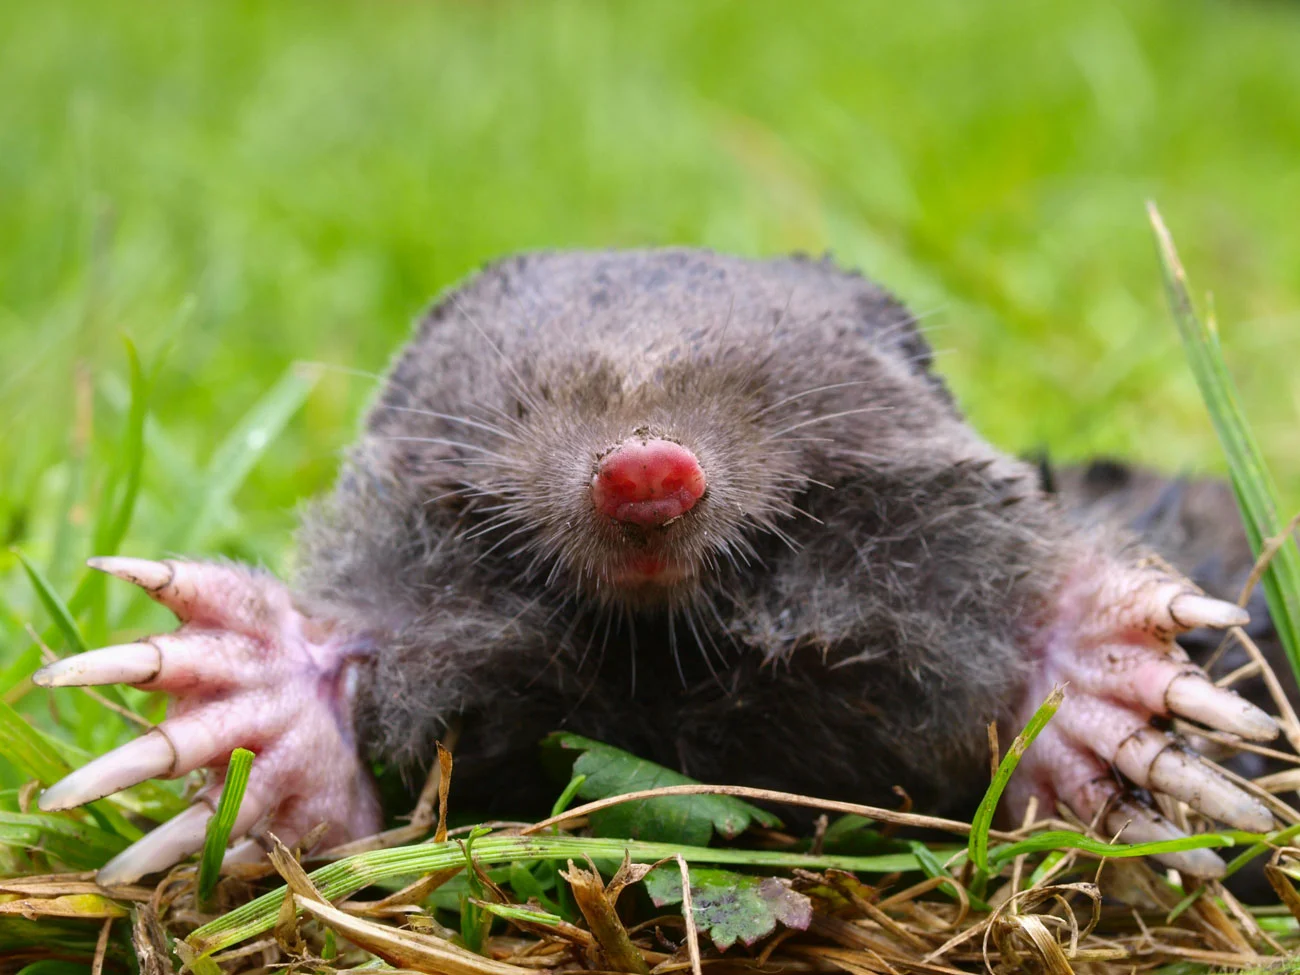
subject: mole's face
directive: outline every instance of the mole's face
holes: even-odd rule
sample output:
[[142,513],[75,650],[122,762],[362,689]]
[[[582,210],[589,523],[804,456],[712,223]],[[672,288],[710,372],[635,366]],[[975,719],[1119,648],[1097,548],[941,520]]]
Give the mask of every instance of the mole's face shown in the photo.
[[587,595],[637,608],[690,600],[711,589],[726,573],[758,565],[752,539],[761,532],[781,532],[777,521],[793,513],[792,497],[801,485],[799,462],[762,411],[772,402],[767,380],[752,368],[734,369],[733,351],[664,356],[651,368],[624,369],[607,358],[585,357],[581,365],[540,357],[519,372],[524,385],[504,414],[511,416],[508,464],[490,464],[491,478],[478,480],[483,492],[499,499],[500,528],[483,537],[492,545],[513,529],[519,533],[495,550],[554,587],[576,587]]
[[395,368],[370,424],[376,439],[394,441],[386,461],[394,478],[414,484],[419,503],[455,506],[464,529],[454,541],[477,548],[474,560],[502,576],[633,608],[706,599],[738,574],[765,571],[756,541],[771,535],[793,544],[781,522],[799,515],[808,485],[834,485],[866,463],[897,456],[956,415],[927,370],[928,354],[905,311],[860,279],[819,263],[781,260],[764,265],[689,251],[530,256],[506,263],[439,305]]

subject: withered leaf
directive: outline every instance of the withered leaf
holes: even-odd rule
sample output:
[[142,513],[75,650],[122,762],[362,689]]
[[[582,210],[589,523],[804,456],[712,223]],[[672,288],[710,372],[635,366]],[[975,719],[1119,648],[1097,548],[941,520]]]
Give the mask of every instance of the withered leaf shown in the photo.
[[[806,930],[813,919],[811,898],[788,887],[776,878],[751,876],[723,870],[691,868],[689,872],[695,922],[699,929],[708,933],[716,947],[724,951],[738,940],[751,946],[774,931],[778,923],[797,930]],[[645,877],[646,890],[657,907],[682,903],[680,871],[673,864],[655,869]]]

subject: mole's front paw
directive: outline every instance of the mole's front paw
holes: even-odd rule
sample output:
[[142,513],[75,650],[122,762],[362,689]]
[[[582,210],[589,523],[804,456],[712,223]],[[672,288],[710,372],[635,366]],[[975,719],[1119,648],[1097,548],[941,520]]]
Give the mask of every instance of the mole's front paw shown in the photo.
[[201,847],[232,749],[249,748],[257,756],[232,836],[243,836],[262,823],[290,845],[322,821],[332,824],[325,842],[339,842],[377,831],[381,821],[375,789],[352,740],[349,679],[356,648],[296,611],[285,586],[271,576],[240,567],[127,558],[91,559],[90,566],[140,586],[179,617],[183,625],[173,633],[65,658],[38,671],[33,681],[47,687],[126,683],[142,689],[167,691],[174,698],[167,719],[145,735],[83,766],[44,792],[38,803],[43,810],[61,810],[101,798],[152,777],[177,777],[206,766],[215,773],[192,807],[161,826],[109,862],[99,873],[102,883],[124,883],[169,866]]
[[[1115,772],[1134,785],[1181,800],[1212,819],[1247,831],[1264,832],[1274,828],[1269,808],[1173,736],[1150,725],[1152,717],[1177,715],[1249,740],[1271,740],[1280,730],[1270,716],[1229,690],[1216,687],[1173,641],[1178,634],[1201,627],[1223,628],[1247,623],[1247,613],[1235,605],[1205,596],[1185,580],[1153,565],[1133,567],[1100,560],[1080,567],[1065,581],[1052,611],[1031,642],[1036,666],[1017,718],[1022,725],[1055,684],[1069,684],[1060,711],[1030,747],[1007,793],[1018,813],[1035,793],[1050,812],[1061,799],[1088,821],[1104,811],[1102,827],[1129,843],[1169,839],[1183,835],[1177,827],[1124,788]],[[1209,850],[1196,850],[1163,858],[1171,865],[1201,876],[1221,875],[1224,863]]]

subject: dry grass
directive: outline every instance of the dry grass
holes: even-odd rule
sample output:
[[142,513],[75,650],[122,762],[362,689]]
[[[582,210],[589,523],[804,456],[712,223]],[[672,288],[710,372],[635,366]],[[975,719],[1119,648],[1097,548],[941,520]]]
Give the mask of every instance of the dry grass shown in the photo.
[[[608,883],[580,856],[571,856],[564,872],[581,913],[573,923],[560,919],[491,878],[487,869],[502,856],[472,856],[457,866],[406,876],[404,886],[373,899],[358,899],[359,886],[331,900],[320,888],[322,862],[360,861],[394,849],[460,850],[468,830],[444,831],[449,774],[434,772],[408,826],[306,860],[268,836],[269,863],[227,869],[216,892],[217,913],[198,910],[195,865],[178,866],[155,886],[99,887],[90,873],[68,873],[0,881],[0,913],[36,918],[75,918],[98,926],[95,970],[104,966],[111,925],[130,926],[132,944],[145,972],[169,972],[168,938],[175,938],[175,953],[197,972],[251,973],[289,970],[349,972],[380,959],[398,969],[459,975],[521,975],[542,970],[617,971],[647,975],[689,970],[765,972],[948,973],[975,971],[1146,971],[1182,961],[1237,971],[1275,964],[1300,948],[1300,896],[1291,884],[1300,874],[1300,849],[1288,845],[1286,829],[1255,855],[1268,856],[1267,876],[1283,906],[1246,906],[1217,880],[1184,892],[1178,878],[1146,858],[1108,858],[1078,848],[1022,853],[979,879],[963,848],[942,850],[952,874],[891,873],[865,881],[846,870],[799,868],[781,871],[781,885],[811,905],[811,923],[800,931],[784,928],[754,944],[718,952],[680,915],[649,917],[644,904],[624,892],[651,868],[637,863],[647,844],[628,843],[623,865]],[[736,787],[678,786],[588,803],[541,823],[500,825],[492,839],[538,836],[582,844],[588,813],[649,795],[722,794],[869,816],[885,828],[918,827],[963,835],[970,824],[908,813]],[[478,954],[439,921],[428,899],[471,862],[478,881],[476,906],[497,917]],[[229,944],[230,937],[203,936],[222,915],[268,890],[276,891],[262,931]],[[1051,830],[1076,830],[1101,842],[1115,841],[1072,819],[1037,818],[1018,829],[991,833],[995,841],[1014,843]],[[1267,790],[1294,787],[1294,775],[1273,775],[1252,784],[1287,824],[1300,824],[1300,813]],[[801,858],[794,838],[772,830],[751,830],[740,846],[790,852],[789,865]],[[1195,831],[1209,829],[1188,807],[1165,810]],[[591,839],[593,852],[606,861],[622,842]],[[1278,716],[1292,741],[1300,733],[1289,705]],[[1278,757],[1300,773],[1295,754],[1277,751]],[[417,847],[401,846],[431,833],[430,842]]]

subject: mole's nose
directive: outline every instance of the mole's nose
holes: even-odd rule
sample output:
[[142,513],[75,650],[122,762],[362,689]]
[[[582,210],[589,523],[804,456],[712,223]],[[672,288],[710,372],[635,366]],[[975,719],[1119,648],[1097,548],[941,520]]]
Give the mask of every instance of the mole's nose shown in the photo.
[[598,511],[616,520],[649,527],[662,525],[691,509],[704,493],[706,486],[705,476],[694,454],[679,444],[662,439],[638,440],[624,442],[600,460],[591,485],[592,500]]

